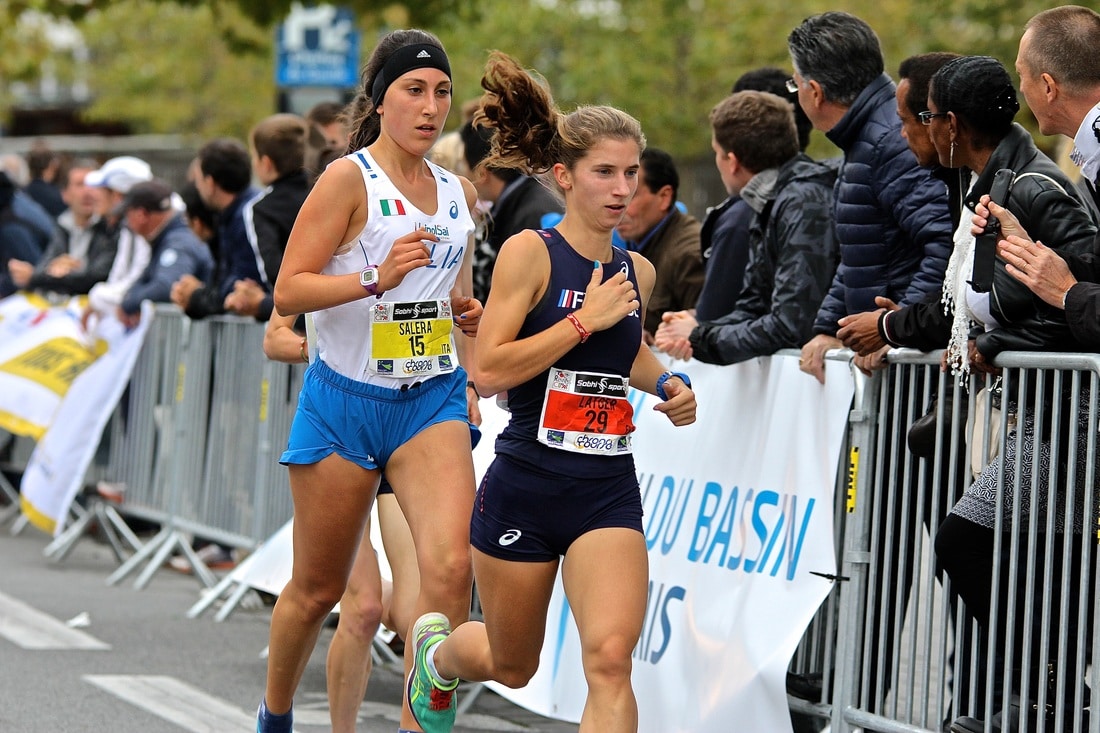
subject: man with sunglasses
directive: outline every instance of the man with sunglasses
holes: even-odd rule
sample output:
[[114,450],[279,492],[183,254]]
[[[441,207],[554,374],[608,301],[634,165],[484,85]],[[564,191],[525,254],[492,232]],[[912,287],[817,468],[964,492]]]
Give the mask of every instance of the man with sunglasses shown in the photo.
[[951,220],[942,185],[920,166],[900,133],[901,123],[896,110],[895,84],[885,72],[879,38],[863,20],[844,12],[829,12],[808,18],[788,35],[788,45],[795,72],[790,83],[810,121],[844,152],[834,206],[836,233],[842,260],[828,294],[818,312],[811,339],[802,349],[801,369],[824,381],[824,352],[842,345],[836,337],[840,317],[876,309],[875,298],[881,296],[902,304],[918,302],[931,293],[939,291],[950,252]]

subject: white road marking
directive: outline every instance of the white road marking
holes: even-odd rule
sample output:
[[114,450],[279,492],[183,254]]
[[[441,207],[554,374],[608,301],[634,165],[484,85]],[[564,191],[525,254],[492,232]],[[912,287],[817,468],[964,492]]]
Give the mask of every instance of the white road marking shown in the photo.
[[[255,713],[242,711],[241,709],[175,678],[166,676],[120,675],[84,675],[84,680],[131,704],[185,729],[197,733],[230,733],[237,730],[242,733],[255,731]],[[327,729],[331,725],[325,694],[307,693],[301,703],[295,706],[295,729],[318,727]],[[530,729],[493,716],[482,714],[465,714],[458,717],[458,724],[482,730],[506,733],[528,733]],[[399,704],[364,701],[359,712],[359,719],[386,719],[396,723],[400,721],[401,708]]]
[[[302,696],[305,702],[295,704],[294,727],[318,727],[328,729],[331,725],[328,703],[325,694],[308,693]],[[456,725],[484,731],[492,731],[500,733],[530,733],[530,728],[490,715],[478,713],[466,713],[458,716]],[[359,706],[358,721],[385,719],[396,724],[400,722],[402,705],[366,700]]]
[[0,635],[23,649],[34,650],[109,650],[110,646],[87,633],[68,626],[64,623],[10,596],[0,593]]
[[227,733],[233,731],[254,731],[256,723],[255,712],[247,713],[219,698],[210,695],[180,680],[166,676],[120,675],[84,675],[83,679],[120,698],[131,704],[185,729],[199,733]]

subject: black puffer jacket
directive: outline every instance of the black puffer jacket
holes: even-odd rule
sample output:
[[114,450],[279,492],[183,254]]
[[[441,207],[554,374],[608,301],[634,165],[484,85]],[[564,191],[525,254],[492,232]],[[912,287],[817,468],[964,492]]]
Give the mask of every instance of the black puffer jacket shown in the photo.
[[[1014,125],[1007,136],[1001,140],[965,201],[964,219],[969,217],[981,196],[988,194],[997,170],[1007,167],[1017,174],[1006,205],[1032,238],[1043,242],[1065,254],[1081,255],[1092,250],[1097,226],[1078,189],[1058,167],[1036,147],[1029,133],[1019,125]],[[1007,273],[1004,261],[998,258],[996,262],[989,308],[1001,327],[976,335],[976,347],[987,360],[1006,350],[1051,351],[1075,351],[1080,349],[1067,324],[1064,312],[1045,304],[1024,285]],[[952,316],[946,313],[940,299],[930,298],[925,302],[903,308],[880,320],[880,331],[891,345],[912,347],[927,351],[945,347],[949,341]]]
[[810,338],[814,319],[831,281],[838,262],[838,251],[832,217],[834,169],[800,154],[779,168],[775,184],[759,214],[754,215],[749,228],[749,256],[744,286],[732,312],[716,320],[700,322],[690,336],[694,357],[705,363],[730,364],[773,353],[782,348],[798,348]]
[[874,298],[881,295],[901,304],[917,303],[940,288],[950,252],[951,233],[949,212],[940,185],[925,168],[920,167],[901,134],[901,124],[896,111],[895,85],[885,73],[863,90],[841,120],[826,134],[845,154],[835,191],[835,220],[842,261],[813,326],[814,333],[835,335],[839,317],[876,309]]

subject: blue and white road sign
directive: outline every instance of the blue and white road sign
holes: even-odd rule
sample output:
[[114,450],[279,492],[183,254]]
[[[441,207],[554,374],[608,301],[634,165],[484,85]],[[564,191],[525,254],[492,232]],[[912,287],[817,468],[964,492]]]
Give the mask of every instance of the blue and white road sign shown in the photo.
[[276,84],[281,87],[318,86],[354,87],[358,82],[360,46],[360,35],[354,24],[354,18],[350,10],[329,5],[305,7],[295,3],[288,17],[278,28],[276,42]]

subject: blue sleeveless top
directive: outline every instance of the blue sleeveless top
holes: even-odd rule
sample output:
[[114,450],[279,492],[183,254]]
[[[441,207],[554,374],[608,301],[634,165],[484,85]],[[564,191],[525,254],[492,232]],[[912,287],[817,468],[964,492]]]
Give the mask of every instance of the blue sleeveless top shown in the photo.
[[[607,477],[635,471],[632,454],[612,456],[578,454],[549,447],[537,441],[536,436],[550,372],[548,368],[530,380],[508,390],[508,402],[511,413],[510,421],[497,439],[496,452],[544,471],[575,477]],[[548,329],[582,306],[586,288],[592,277],[593,261],[578,254],[556,229],[537,231],[546,244],[551,264],[549,283],[543,296],[528,314],[517,336],[518,340]],[[635,311],[607,330],[593,332],[585,343],[578,344],[557,360],[553,367],[575,371],[597,372],[628,377],[642,341],[641,312]],[[611,262],[603,263],[603,281],[623,270],[637,291],[638,285],[633,263],[628,252],[613,246]]]

